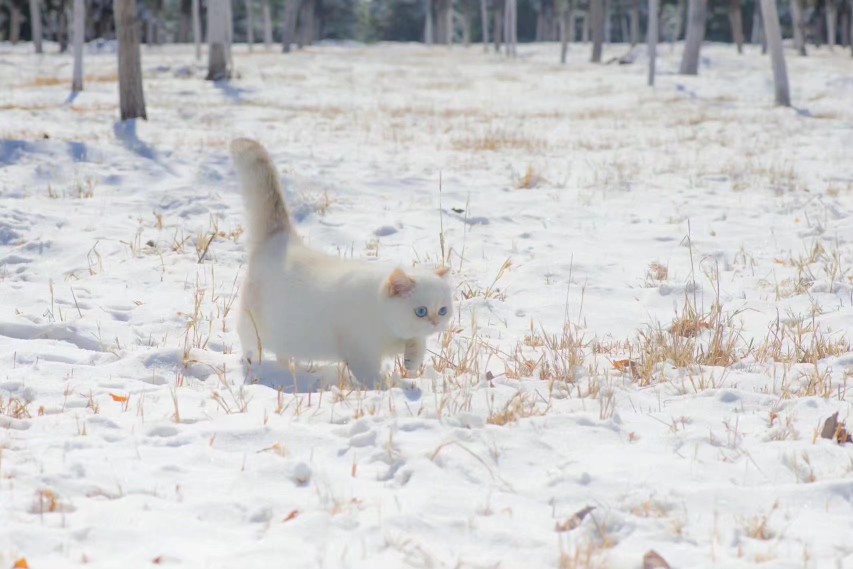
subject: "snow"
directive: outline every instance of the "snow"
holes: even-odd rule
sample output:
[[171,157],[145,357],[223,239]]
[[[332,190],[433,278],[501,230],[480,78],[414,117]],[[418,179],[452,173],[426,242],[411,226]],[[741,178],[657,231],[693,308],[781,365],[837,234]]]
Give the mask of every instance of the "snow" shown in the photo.
[[[107,50],[87,51],[85,92],[70,98],[71,57],[3,43],[0,47],[0,418],[0,568],[25,558],[30,567],[139,567],[156,564],[190,567],[641,567],[644,554],[653,548],[673,567],[853,567],[853,447],[818,437],[824,420],[835,412],[850,422],[853,352],[843,338],[853,325],[853,60],[843,51],[812,50],[806,59],[787,54],[795,109],[773,108],[770,64],[753,45],[740,57],[731,46],[706,44],[699,77],[675,75],[681,48],[661,45],[656,88],[645,87],[645,55],[632,65],[590,65],[588,46],[572,45],[568,66],[557,66],[559,45],[521,45],[518,61],[459,47],[324,45],[288,55],[235,46],[236,81],[208,84],[188,45],[142,50],[149,121],[117,126],[116,56]],[[246,262],[243,211],[226,146],[234,136],[256,137],[269,148],[287,181],[287,196],[302,235],[320,250],[396,263],[435,264],[448,257],[458,288],[458,331],[444,344],[434,337],[423,377],[373,392],[342,383],[334,365],[293,371],[266,361],[260,383],[243,385],[233,301]],[[639,351],[641,334],[693,342],[707,351],[714,329],[687,340],[667,331],[689,304],[705,316],[721,304],[724,336],[735,340],[737,359],[727,367],[652,361]],[[797,328],[810,348],[821,338],[835,345],[809,364],[789,360]],[[784,350],[767,357],[759,348],[784,330]],[[542,337],[565,331],[570,345],[550,350]],[[627,51],[616,44],[605,51],[605,61]],[[568,521],[586,506],[595,508],[577,524]]]

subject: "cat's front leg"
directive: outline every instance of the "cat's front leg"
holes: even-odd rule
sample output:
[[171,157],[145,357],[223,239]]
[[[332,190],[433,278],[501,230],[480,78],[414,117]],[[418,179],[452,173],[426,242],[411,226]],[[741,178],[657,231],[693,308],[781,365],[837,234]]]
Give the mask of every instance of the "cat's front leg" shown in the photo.
[[381,370],[381,357],[374,358],[362,355],[348,358],[346,362],[350,372],[361,385],[370,389],[374,389],[380,376]]
[[405,346],[403,363],[407,376],[414,376],[418,374],[423,363],[425,355],[425,348],[426,342],[425,338],[414,338],[406,341]]

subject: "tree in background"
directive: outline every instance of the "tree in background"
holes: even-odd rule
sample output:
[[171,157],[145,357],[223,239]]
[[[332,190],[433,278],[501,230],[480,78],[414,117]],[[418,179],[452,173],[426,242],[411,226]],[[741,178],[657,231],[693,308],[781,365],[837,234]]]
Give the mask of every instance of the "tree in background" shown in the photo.
[[657,51],[659,22],[658,7],[658,0],[649,0],[648,7],[647,40],[647,45],[649,65],[648,70],[648,85],[653,87],[655,78],[656,55]]
[[782,44],[782,39],[776,5],[776,0],[761,0],[761,8],[766,38],[771,57],[775,92],[775,100],[777,105],[790,106],[790,97],[786,66]]
[[744,33],[743,26],[742,9],[741,0],[729,0],[728,11],[729,21],[732,32],[732,38],[737,48],[739,54],[743,54]]
[[122,121],[137,118],[147,119],[143,90],[140,49],[140,34],[138,14],[136,0],[114,0],[114,12],[116,33],[118,42],[118,62],[120,115]]
[[590,0],[589,18],[592,46],[591,62],[597,63],[601,62],[603,44],[605,32],[605,19],[604,0]]
[[42,23],[41,12],[39,4],[39,0],[30,0],[30,21],[32,41],[33,41],[36,53],[43,53],[42,42]]
[[679,73],[689,75],[698,75],[698,70],[701,46],[704,40],[706,24],[706,0],[689,0],[688,7],[688,14],[687,29],[684,50]]
[[83,90],[83,48],[85,37],[85,13],[86,9],[84,0],[74,0],[73,5],[73,56],[74,62],[73,67],[72,92],[78,92]]
[[208,57],[208,71],[206,79],[215,81],[229,79],[231,75],[230,36],[229,28],[231,23],[229,8],[229,0],[208,0],[207,11]]

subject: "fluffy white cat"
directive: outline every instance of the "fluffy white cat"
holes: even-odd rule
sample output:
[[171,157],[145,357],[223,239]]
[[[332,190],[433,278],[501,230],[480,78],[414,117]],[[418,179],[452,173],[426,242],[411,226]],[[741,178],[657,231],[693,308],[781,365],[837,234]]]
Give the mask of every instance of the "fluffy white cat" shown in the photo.
[[248,218],[249,260],[247,273],[242,286],[238,331],[245,361],[250,365],[261,357],[263,352],[273,352],[281,364],[293,359],[303,361],[344,361],[353,375],[362,383],[373,385],[381,373],[382,358],[403,353],[407,372],[417,373],[424,361],[426,337],[446,328],[452,316],[452,291],[447,279],[448,268],[405,270],[370,262],[343,259],[313,250],[302,243],[291,222],[273,162],[263,146],[252,140],[240,138],[231,142],[231,153],[241,185]]

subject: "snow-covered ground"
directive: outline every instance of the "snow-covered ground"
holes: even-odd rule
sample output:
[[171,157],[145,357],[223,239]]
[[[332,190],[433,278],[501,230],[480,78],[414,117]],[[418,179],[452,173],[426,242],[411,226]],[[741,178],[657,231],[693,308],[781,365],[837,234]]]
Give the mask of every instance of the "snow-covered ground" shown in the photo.
[[[739,57],[731,46],[707,45],[699,77],[676,76],[680,47],[662,46],[658,86],[647,89],[643,56],[633,65],[590,65],[587,46],[572,46],[568,65],[559,67],[557,45],[522,45],[516,62],[472,48],[321,46],[290,55],[234,47],[238,78],[223,86],[208,83],[189,46],[143,50],[149,121],[118,129],[115,54],[87,53],[85,92],[70,99],[71,57],[0,44],[0,562],[0,566],[116,568],[166,564],[189,567],[457,568],[638,567],[653,549],[673,567],[853,567],[853,448],[818,436],[827,416],[851,417],[853,353],[845,335],[853,326],[853,61],[845,51],[812,50],[808,58],[788,57],[795,109],[773,108],[770,62],[751,46]],[[458,326],[443,339],[434,338],[423,378],[384,390],[368,392],[338,380],[334,367],[290,372],[269,361],[258,384],[243,385],[234,319],[245,252],[243,211],[226,147],[238,134],[267,144],[286,178],[299,232],[321,250],[403,264],[450,262],[457,284]],[[605,58],[624,54],[624,46],[610,46]]]

